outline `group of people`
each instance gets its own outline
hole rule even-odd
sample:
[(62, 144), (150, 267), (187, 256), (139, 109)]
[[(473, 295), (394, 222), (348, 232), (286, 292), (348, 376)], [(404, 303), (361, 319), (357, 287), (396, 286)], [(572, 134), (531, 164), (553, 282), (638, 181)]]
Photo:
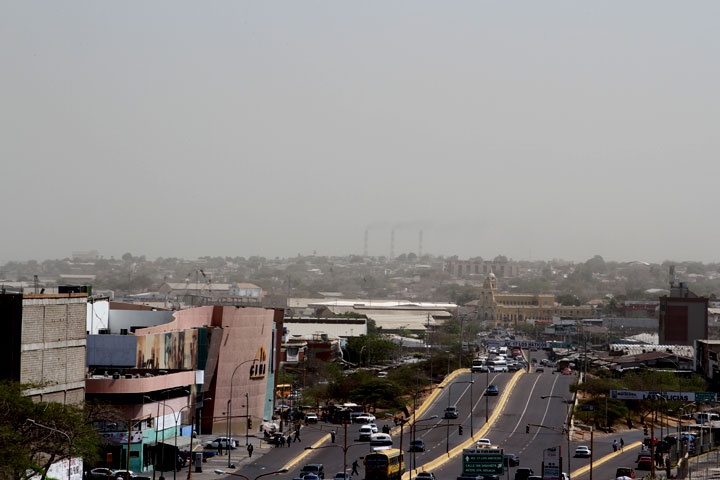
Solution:
[(619, 448), (621, 452), (624, 450), (624, 446), (625, 444), (623, 438), (620, 438), (620, 439), (619, 443), (618, 440), (614, 438), (612, 446), (614, 450), (612, 451), (617, 452)]

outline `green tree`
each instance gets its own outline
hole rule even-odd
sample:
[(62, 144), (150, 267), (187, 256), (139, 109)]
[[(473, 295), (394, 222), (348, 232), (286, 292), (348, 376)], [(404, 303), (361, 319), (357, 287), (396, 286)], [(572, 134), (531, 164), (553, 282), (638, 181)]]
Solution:
[(30, 386), (12, 382), (1, 382), (0, 387), (0, 478), (26, 479), (36, 475), (44, 480), (51, 465), (56, 462), (72, 457), (80, 457), (91, 462), (97, 458), (100, 444), (100, 437), (86, 417), (82, 408), (72, 405), (50, 402), (34, 402), (24, 394)]

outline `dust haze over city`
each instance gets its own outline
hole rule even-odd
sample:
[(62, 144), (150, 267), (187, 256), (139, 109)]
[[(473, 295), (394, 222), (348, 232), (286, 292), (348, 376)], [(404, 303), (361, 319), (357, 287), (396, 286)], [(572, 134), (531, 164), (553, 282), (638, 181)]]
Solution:
[(0, 150), (5, 168), (0, 180), (3, 197), (1, 261), (68, 257), (72, 251), (95, 249), (107, 257), (131, 253), (150, 257), (343, 255), (365, 253), (378, 256), (408, 252), (490, 258), (587, 260), (597, 254), (614, 261), (719, 260), (715, 246), (719, 228), (710, 215), (716, 202), (720, 70), (717, 2), (642, 1), (625, 3), (545, 2), (431, 2), (414, 0), (393, 2), (3, 2), (0, 6), (0, 54), (3, 66)]

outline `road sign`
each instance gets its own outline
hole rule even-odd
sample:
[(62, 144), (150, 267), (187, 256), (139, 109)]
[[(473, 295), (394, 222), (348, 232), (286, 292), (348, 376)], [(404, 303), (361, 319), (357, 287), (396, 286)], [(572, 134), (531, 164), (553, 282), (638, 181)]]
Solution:
[(695, 401), (698, 402), (716, 402), (717, 400), (717, 393), (713, 392), (695, 392)]
[(463, 475), (490, 475), (495, 474), (500, 475), (504, 473), (504, 456), (503, 449), (496, 448), (492, 449), (463, 449), (462, 469)]

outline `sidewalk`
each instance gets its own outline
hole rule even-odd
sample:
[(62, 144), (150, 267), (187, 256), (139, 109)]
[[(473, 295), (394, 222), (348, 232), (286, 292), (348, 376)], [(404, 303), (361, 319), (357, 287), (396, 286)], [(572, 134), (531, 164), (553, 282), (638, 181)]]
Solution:
[[(249, 440), (253, 447), (253, 454), (250, 458), (243, 442), (231, 451), (229, 460), (227, 453), (207, 457), (200, 467), (202, 471), (198, 472), (196, 467), (189, 462), (182, 470), (175, 473), (175, 480), (219, 480), (232, 476), (241, 477), (248, 477), (253, 480), (253, 476), (244, 476), (245, 466), (251, 464), (276, 449), (280, 452), (286, 452), (285, 447), (276, 447), (267, 443), (259, 437), (250, 435)], [(288, 473), (280, 474), (280, 478), (293, 478), (295, 466), (313, 451), (309, 450), (304, 450), (305, 445), (316, 447), (328, 441), (330, 436), (331, 424), (326, 424), (323, 429), (309, 428), (302, 428), (302, 450), (297, 446), (288, 452), (289, 456), (283, 461), (283, 466), (289, 469)], [(193, 452), (208, 452), (201, 444), (193, 447)], [(163, 473), (164, 480), (173, 480), (173, 471)], [(155, 472), (155, 480), (160, 480), (161, 472)], [(148, 472), (141, 472), (143, 476), (152, 475), (153, 471)], [(228, 467), (228, 460), (236, 468)]]

